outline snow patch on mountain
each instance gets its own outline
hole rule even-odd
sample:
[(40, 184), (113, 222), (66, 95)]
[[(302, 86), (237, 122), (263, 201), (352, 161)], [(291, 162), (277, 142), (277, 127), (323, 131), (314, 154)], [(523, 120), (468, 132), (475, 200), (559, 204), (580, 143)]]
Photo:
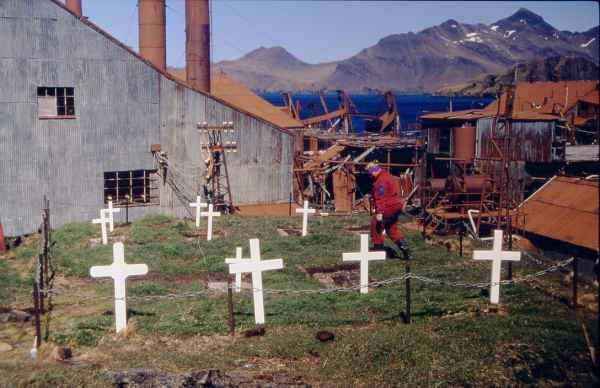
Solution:
[(585, 48), (589, 46), (590, 44), (596, 40), (596, 38), (592, 38), (591, 40), (586, 43), (580, 45), (580, 47)]

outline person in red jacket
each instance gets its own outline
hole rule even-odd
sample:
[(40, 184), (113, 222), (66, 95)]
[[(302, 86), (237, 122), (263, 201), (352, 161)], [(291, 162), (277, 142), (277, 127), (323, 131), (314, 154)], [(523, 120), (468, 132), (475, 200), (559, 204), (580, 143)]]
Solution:
[(371, 193), (376, 213), (371, 222), (370, 234), (373, 241), (375, 250), (379, 250), (384, 249), (383, 229), (387, 234), (398, 247), (402, 253), (405, 260), (411, 260), (412, 256), (409, 248), (404, 239), (404, 236), (398, 228), (398, 219), (403, 209), (404, 201), (400, 196), (400, 189), (398, 180), (386, 171), (382, 169), (376, 162), (370, 162), (367, 166), (367, 171), (374, 180)]

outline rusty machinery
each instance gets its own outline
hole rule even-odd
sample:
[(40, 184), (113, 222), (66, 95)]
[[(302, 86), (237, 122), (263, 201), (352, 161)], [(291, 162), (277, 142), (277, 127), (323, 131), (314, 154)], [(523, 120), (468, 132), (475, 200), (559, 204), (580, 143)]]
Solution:
[(514, 87), (508, 87), (505, 93), (498, 96), (498, 110), (492, 121), (489, 138), (483, 146), (483, 155), (477, 157), (475, 153), (476, 131), (475, 127), (466, 125), (452, 130), (453, 158), (435, 158), (449, 161), (454, 170), (445, 178), (432, 178), (422, 181), (423, 190), (421, 194), (424, 213), (424, 228), (440, 231), (448, 231), (451, 226), (465, 221), (470, 210), (475, 213), (476, 223), (472, 232), (478, 237), (482, 223), (499, 228), (506, 229), (509, 236), (513, 219), (518, 219), (515, 210), (520, 199), (518, 187), (511, 172), (513, 168), (513, 156), (511, 139), (512, 131), (512, 116), (514, 97)]
[(205, 197), (216, 209), (221, 210), (227, 213), (234, 213), (236, 209), (233, 204), (226, 157), (226, 152), (237, 152), (237, 142), (230, 139), (234, 138), (234, 130), (232, 122), (225, 122), (220, 126), (209, 125), (205, 122), (197, 125), (201, 134), (205, 135), (205, 139), (201, 143), (201, 148), (206, 169), (203, 187)]

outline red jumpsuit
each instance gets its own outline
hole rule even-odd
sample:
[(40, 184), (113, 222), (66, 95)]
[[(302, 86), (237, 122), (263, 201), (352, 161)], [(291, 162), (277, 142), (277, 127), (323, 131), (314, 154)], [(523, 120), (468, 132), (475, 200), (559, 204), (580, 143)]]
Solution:
[(375, 180), (372, 189), (372, 196), (374, 203), (376, 213), (383, 214), (383, 221), (378, 222), (374, 216), (371, 221), (371, 236), (372, 240), (375, 245), (381, 245), (384, 243), (383, 232), (384, 228), (388, 236), (395, 242), (401, 241), (405, 238), (397, 226), (398, 218), (402, 211), (404, 202), (400, 195), (400, 189), (398, 180), (386, 171), (382, 170)]

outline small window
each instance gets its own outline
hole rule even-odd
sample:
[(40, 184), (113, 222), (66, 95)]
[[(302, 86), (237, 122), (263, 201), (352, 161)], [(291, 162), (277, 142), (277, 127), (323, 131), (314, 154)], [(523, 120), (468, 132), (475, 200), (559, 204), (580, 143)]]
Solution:
[(49, 118), (74, 118), (76, 113), (75, 108), (75, 103), (74, 88), (70, 87), (37, 87), (38, 109), (38, 115), (40, 119)]
[(104, 173), (104, 202), (107, 203), (111, 199), (116, 206), (136, 206), (159, 205), (159, 194), (157, 170), (132, 170), (130, 171), (113, 171)]

